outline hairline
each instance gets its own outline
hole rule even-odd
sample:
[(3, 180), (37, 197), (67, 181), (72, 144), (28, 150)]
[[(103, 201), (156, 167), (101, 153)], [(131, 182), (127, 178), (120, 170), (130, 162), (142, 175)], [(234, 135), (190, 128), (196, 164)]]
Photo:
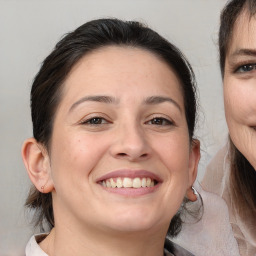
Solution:
[[(246, 0), (245, 1), (241, 9), (237, 14), (235, 18), (233, 23), (231, 25), (231, 29), (229, 35), (227, 39), (227, 43), (225, 49), (224, 63), (223, 68), (220, 62), (221, 67), (222, 79), (224, 78), (225, 73), (225, 69), (227, 61), (227, 57), (230, 53), (231, 45), (233, 39), (234, 33), (234, 29), (236, 25), (239, 18), (243, 14), (247, 16), (250, 22), (253, 17), (255, 17), (256, 19), (256, 4), (255, 4), (253, 9), (251, 9), (248, 1)], [(227, 6), (228, 6), (230, 2), (228, 2), (226, 6), (224, 8), (225, 12), (227, 12)], [(223, 19), (222, 22), (223, 24)], [(221, 25), (223, 25), (222, 23)]]

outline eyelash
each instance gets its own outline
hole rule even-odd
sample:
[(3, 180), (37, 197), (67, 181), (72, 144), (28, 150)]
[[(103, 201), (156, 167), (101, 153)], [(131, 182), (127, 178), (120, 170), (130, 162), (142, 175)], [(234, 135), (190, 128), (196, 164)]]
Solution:
[[(174, 125), (174, 122), (170, 120), (166, 119), (168, 118), (160, 117), (153, 117), (153, 118), (146, 122), (146, 124), (153, 121), (156, 121), (156, 123), (151, 125), (160, 126), (170, 126)], [(159, 121), (161, 122), (159, 125)]]
[(251, 71), (256, 70), (256, 63), (251, 63), (247, 64), (239, 65), (239, 67), (235, 69), (235, 73), (246, 73)]
[[(106, 124), (111, 123), (104, 118), (99, 116), (95, 116), (87, 119), (80, 122), (80, 124), (84, 125), (97, 126)], [(174, 125), (174, 122), (163, 117), (153, 117), (153, 118), (146, 122), (145, 123), (145, 124), (149, 124), (157, 126), (170, 126)], [(153, 123), (154, 122), (156, 123)]]
[[(110, 123), (110, 122), (105, 119), (105, 118), (98, 116), (94, 116), (96, 117), (92, 117), (87, 119), (80, 122), (80, 124), (85, 125), (95, 126), (102, 125)], [(100, 120), (100, 124), (99, 122)], [(102, 122), (103, 120), (103, 124)]]

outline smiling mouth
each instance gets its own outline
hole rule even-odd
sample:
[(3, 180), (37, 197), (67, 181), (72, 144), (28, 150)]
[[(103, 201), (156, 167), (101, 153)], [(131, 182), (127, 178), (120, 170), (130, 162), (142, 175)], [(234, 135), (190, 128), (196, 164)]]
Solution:
[(137, 177), (133, 178), (125, 177), (118, 177), (116, 178), (111, 178), (101, 181), (100, 183), (103, 187), (112, 188), (136, 188), (134, 189), (142, 188), (146, 188), (153, 187), (159, 183), (155, 180), (148, 177), (142, 177), (144, 178)]

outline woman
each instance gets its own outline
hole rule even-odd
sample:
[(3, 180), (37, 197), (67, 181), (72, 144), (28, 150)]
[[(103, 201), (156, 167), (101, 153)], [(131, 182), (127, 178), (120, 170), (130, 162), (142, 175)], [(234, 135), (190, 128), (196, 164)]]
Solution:
[(193, 138), (196, 113), (196, 105), (194, 76), (189, 64), (179, 50), (152, 30), (137, 22), (128, 22), (112, 19), (102, 19), (88, 22), (64, 37), (45, 60), (34, 81), (31, 92), (31, 106), (34, 138), (25, 140), (22, 151), (23, 159), (30, 178), (34, 185), (27, 200), (27, 206), (36, 210), (38, 225), (48, 224), (50, 232), (32, 237), (26, 248), (26, 255), (113, 255), (193, 255), (166, 239), (166, 233), (171, 237), (180, 232), (181, 224), (180, 215), (187, 201), (196, 201), (198, 197), (193, 193), (192, 185), (196, 177), (200, 151), (199, 142)]
[[(222, 150), (210, 164), (203, 182), (203, 187), (222, 196), (227, 203), (229, 210), (230, 220), (234, 234), (238, 244), (241, 255), (256, 255), (256, 166), (256, 89), (255, 85), (256, 75), (256, 33), (256, 4), (255, 0), (232, 0), (225, 8), (222, 13), (219, 36), (220, 63), (223, 80), (225, 112), (228, 126), (230, 139), (227, 148)], [(220, 169), (215, 167), (220, 160), (223, 164)], [(209, 181), (215, 176), (216, 178), (215, 182)]]
[[(225, 113), (229, 131), (229, 141), (227, 146), (219, 151), (207, 168), (205, 176), (202, 182), (203, 191), (200, 191), (204, 201), (205, 216), (202, 221), (194, 225), (185, 227), (184, 232), (180, 238), (183, 241), (188, 241), (187, 248), (198, 255), (234, 255), (251, 256), (256, 255), (256, 139), (256, 52), (256, 0), (233, 0), (228, 2), (221, 14), (221, 21), (219, 33), (219, 42), (220, 64), (223, 81)], [(204, 237), (204, 242), (201, 247), (197, 247), (199, 236), (189, 240), (192, 234), (188, 232), (199, 233)], [(227, 219), (225, 213), (228, 212)], [(208, 247), (206, 241), (209, 241)]]

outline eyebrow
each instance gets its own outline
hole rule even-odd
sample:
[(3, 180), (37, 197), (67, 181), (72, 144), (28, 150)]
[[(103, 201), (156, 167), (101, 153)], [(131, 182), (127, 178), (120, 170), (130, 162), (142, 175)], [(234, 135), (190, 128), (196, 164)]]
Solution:
[(239, 49), (235, 51), (231, 54), (231, 58), (235, 58), (241, 56), (251, 56), (256, 57), (256, 48), (255, 50), (253, 49)]
[(180, 111), (181, 113), (182, 111), (181, 106), (173, 99), (169, 97), (159, 96), (152, 96), (147, 98), (146, 98), (144, 102), (146, 103), (144, 104), (153, 105), (158, 104), (166, 102), (169, 102), (175, 105)]
[(91, 102), (89, 101), (95, 102), (108, 103), (117, 104), (119, 101), (113, 97), (109, 96), (101, 95), (97, 95), (95, 96), (86, 96), (80, 99), (73, 104), (72, 105), (69, 110), (69, 112), (70, 112), (79, 105), (84, 102), (89, 102), (87, 101)]
[[(69, 112), (70, 112), (79, 105), (85, 102), (97, 102), (109, 104), (118, 104), (119, 102), (119, 100), (111, 96), (101, 95), (97, 95), (93, 96), (87, 96), (83, 97), (77, 101), (70, 107)], [(160, 104), (166, 102), (168, 102), (174, 104), (182, 113), (182, 110), (180, 106), (176, 101), (169, 97), (159, 96), (153, 96), (149, 97), (144, 100), (144, 104), (149, 105), (153, 105)]]

